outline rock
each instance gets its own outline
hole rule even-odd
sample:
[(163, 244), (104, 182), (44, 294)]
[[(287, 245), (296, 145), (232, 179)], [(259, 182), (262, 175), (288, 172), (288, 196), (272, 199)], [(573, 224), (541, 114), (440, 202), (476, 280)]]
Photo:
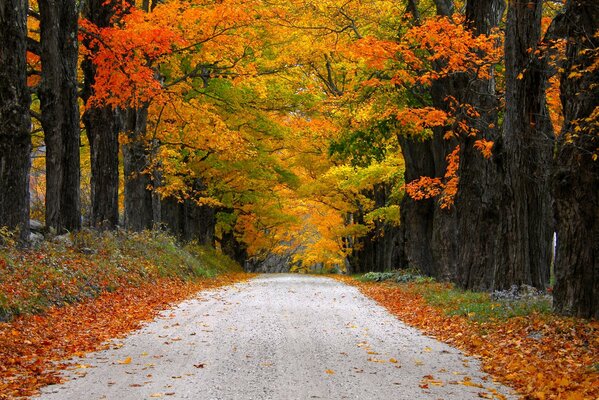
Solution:
[(60, 244), (64, 245), (65, 247), (69, 247), (73, 246), (73, 242), (69, 233), (61, 235), (55, 236), (52, 240), (53, 243)]
[(85, 247), (80, 249), (80, 252), (87, 255), (95, 254), (96, 252), (95, 250), (90, 248)]
[(30, 230), (33, 232), (40, 232), (44, 229), (44, 225), (39, 221), (34, 219), (31, 219), (30, 222)]
[(29, 235), (29, 242), (33, 245), (37, 245), (41, 244), (44, 240), (44, 236), (40, 234), (33, 231), (31, 231)]

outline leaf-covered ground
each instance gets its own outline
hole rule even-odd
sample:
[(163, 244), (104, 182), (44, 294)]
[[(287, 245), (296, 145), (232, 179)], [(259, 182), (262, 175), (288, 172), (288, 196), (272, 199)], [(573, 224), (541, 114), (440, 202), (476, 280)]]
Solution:
[(441, 293), (452, 289), (444, 285), (430, 282), (404, 284), (363, 282), (347, 277), (337, 277), (347, 283), (355, 285), (366, 295), (374, 299), (403, 321), (421, 330), (427, 334), (481, 358), (485, 370), (500, 381), (516, 389), (526, 399), (553, 399), (576, 400), (599, 399), (599, 322), (560, 317), (551, 314), (532, 311), (525, 315), (476, 318), (476, 311), (461, 316), (454, 313), (455, 308), (447, 302), (435, 302), (426, 293)]
[(119, 337), (139, 327), (143, 322), (151, 319), (161, 310), (165, 309), (168, 305), (185, 299), (198, 291), (218, 287), (247, 279), (252, 275), (241, 273), (220, 275), (216, 278), (187, 282), (177, 279), (164, 278), (152, 283), (148, 283), (135, 287), (122, 288), (114, 292), (105, 292), (93, 300), (50, 309), (42, 315), (25, 315), (18, 317), (9, 323), (0, 323), (0, 399), (7, 399), (35, 394), (40, 387), (49, 384), (60, 382), (59, 371), (66, 366), (65, 362), (68, 358), (101, 348), (108, 339)]
[(102, 233), (85, 230), (60, 240), (45, 241), (27, 249), (21, 249), (8, 241), (0, 250), (0, 399), (32, 395), (41, 386), (59, 381), (58, 372), (69, 357), (97, 349), (108, 339), (121, 336), (139, 327), (142, 322), (153, 318), (157, 312), (201, 290), (217, 287), (248, 278), (239, 265), (213, 249), (195, 244), (178, 245), (174, 238), (159, 232), (148, 232), (135, 233), (120, 231)]

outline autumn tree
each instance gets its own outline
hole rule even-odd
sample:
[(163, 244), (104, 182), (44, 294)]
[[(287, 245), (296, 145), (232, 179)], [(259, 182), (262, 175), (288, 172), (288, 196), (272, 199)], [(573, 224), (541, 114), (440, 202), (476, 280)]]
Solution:
[[(466, 116), (465, 121), (474, 129), (475, 135), (464, 135), (461, 139), (460, 167), (458, 173), (460, 181), (455, 203), (457, 218), (457, 237), (459, 249), (456, 261), (455, 281), (465, 288), (491, 289), (496, 287), (494, 274), (502, 265), (501, 241), (505, 239), (500, 229), (503, 217), (500, 210), (502, 190), (501, 185), (503, 168), (501, 164), (501, 133), (499, 125), (500, 100), (496, 82), (495, 65), (483, 66), (491, 72), (484, 78), (468, 79), (463, 90), (462, 102), (476, 112)], [(505, 2), (501, 0), (487, 0), (483, 1), (468, 1), (466, 5), (466, 25), (476, 35), (491, 35), (499, 25), (505, 9)], [(486, 157), (476, 145), (481, 143), (492, 146)], [(497, 46), (501, 46), (498, 39), (492, 39), (497, 41)]]
[[(84, 75), (82, 98), (85, 103), (85, 111), (82, 117), (90, 147), (91, 171), (91, 213), (90, 224), (95, 227), (104, 228), (115, 228), (118, 223), (119, 210), (118, 201), (119, 177), (119, 148), (118, 137), (120, 129), (120, 122), (118, 110), (111, 106), (93, 103), (95, 78), (97, 71), (97, 66), (92, 62), (93, 56), (89, 53), (84, 59), (81, 65)], [(112, 25), (112, 19), (115, 15), (115, 3), (101, 0), (87, 0), (84, 5), (81, 15), (96, 28), (104, 28)], [(82, 45), (84, 52), (92, 53), (98, 50), (100, 38), (93, 32), (88, 32), (84, 29), (82, 33)]]
[(554, 306), (558, 312), (577, 316), (599, 318), (599, 110), (599, 93), (596, 86), (599, 81), (598, 47), (599, 43), (599, 8), (593, 0), (570, 0), (567, 4), (563, 20), (566, 39), (566, 54), (560, 85), (565, 124), (557, 139), (557, 154), (553, 177), (553, 189), (557, 226), (557, 243), (555, 267), (557, 280), (554, 291)]
[(40, 35), (42, 72), (39, 93), (41, 108), (41, 121), (44, 132), (44, 139), (46, 150), (46, 225), (58, 233), (79, 229), (81, 225), (80, 200), (80, 138), (77, 71), (78, 65), (78, 24), (79, 12), (76, 0), (39, 0), (40, 20)]
[(31, 124), (29, 110), (31, 100), (27, 83), (26, 54), (27, 44), (27, 20), (28, 2), (24, 0), (2, 1), (0, 5), (0, 186), (0, 226), (6, 226), (12, 229), (19, 229), (22, 239), (27, 239), (29, 232), (29, 177), (31, 144), (30, 131)]
[(501, 235), (505, 241), (502, 251), (506, 257), (497, 268), (494, 287), (505, 288), (513, 284), (526, 284), (541, 288), (546, 287), (549, 282), (549, 268), (551, 257), (551, 242), (554, 230), (549, 175), (553, 144), (553, 132), (547, 108), (545, 93), (547, 84), (545, 70), (538, 52), (541, 39), (541, 23), (543, 2), (539, 0), (526, 3), (510, 2), (508, 7), (505, 42), (505, 110), (503, 126), (503, 166), (505, 170), (505, 197), (503, 201)]

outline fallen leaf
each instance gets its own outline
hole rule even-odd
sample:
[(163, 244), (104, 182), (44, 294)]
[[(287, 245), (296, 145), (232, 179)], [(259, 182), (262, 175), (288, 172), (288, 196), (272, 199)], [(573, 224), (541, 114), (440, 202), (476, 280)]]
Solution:
[(132, 358), (130, 357), (128, 357), (123, 360), (119, 360), (118, 363), (118, 364), (127, 365), (125, 364), (130, 364), (132, 362)]

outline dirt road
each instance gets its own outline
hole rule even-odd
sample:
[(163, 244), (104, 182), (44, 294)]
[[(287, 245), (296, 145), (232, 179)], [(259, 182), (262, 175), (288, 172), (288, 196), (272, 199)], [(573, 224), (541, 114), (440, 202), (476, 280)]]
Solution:
[(477, 361), (444, 344), (426, 337), (398, 320), (354, 288), (328, 278), (296, 275), (263, 275), (251, 281), (210, 292), (204, 292), (174, 308), (125, 339), (114, 342), (111, 349), (91, 354), (87, 358), (75, 360), (76, 366), (67, 372), (70, 380), (64, 384), (45, 388), (41, 400), (93, 400), (97, 399), (132, 400), (163, 398), (168, 399), (226, 400), (291, 399), (476, 399), (499, 392), (510, 399), (510, 389), (496, 384), (481, 372)]

